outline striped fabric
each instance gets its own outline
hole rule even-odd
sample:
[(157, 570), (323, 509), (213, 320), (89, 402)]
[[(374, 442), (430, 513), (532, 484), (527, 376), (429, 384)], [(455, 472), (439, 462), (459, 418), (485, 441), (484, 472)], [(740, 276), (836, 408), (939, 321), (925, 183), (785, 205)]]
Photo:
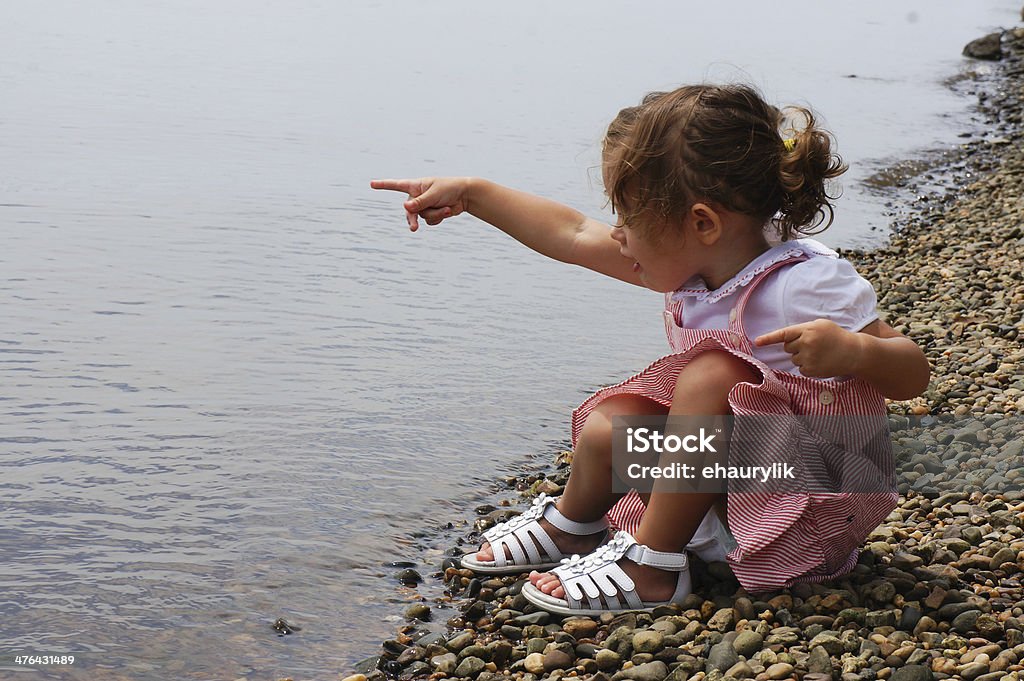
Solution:
[[(760, 274), (743, 291), (727, 329), (685, 329), (681, 317), (683, 303), (666, 294), (665, 327), (672, 352), (621, 383), (600, 390), (578, 407), (571, 420), (573, 448), (589, 413), (603, 400), (619, 394), (638, 394), (670, 408), (677, 375), (690, 359), (707, 350), (723, 350), (743, 360), (764, 377), (762, 384), (740, 383), (731, 390), (729, 400), (734, 416), (806, 416), (767, 421), (779, 426), (758, 431), (765, 450), (760, 452), (729, 452), (746, 461), (760, 458), (793, 464), (802, 475), (874, 476), (880, 482), (871, 489), (887, 491), (773, 494), (749, 492), (730, 492), (727, 497), (727, 522), (737, 545), (727, 558), (742, 587), (753, 593), (781, 588), (800, 582), (824, 582), (850, 572), (856, 563), (863, 540), (895, 507), (899, 499), (891, 473), (892, 453), (887, 431), (880, 438), (877, 426), (887, 416), (883, 397), (862, 380), (850, 378), (829, 382), (771, 369), (756, 359), (742, 323), (745, 306), (758, 285), (775, 270), (809, 257), (802, 254), (780, 262)], [(608, 513), (609, 521), (616, 527), (635, 534), (645, 507), (635, 490), (622, 498)], [(793, 426), (820, 417), (840, 417), (854, 415), (873, 418), (849, 418), (850, 426), (825, 434), (805, 431)], [(847, 423), (843, 418), (832, 418), (829, 423)], [(864, 463), (846, 467), (850, 460)], [(854, 450), (857, 456), (843, 456)]]

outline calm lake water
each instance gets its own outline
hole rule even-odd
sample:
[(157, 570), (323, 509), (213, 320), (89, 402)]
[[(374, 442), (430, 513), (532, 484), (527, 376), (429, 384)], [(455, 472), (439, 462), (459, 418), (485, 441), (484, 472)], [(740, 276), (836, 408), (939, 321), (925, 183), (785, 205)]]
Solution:
[[(894, 161), (957, 144), (971, 125), (970, 101), (941, 83), (974, 65), (959, 56), (966, 41), (1019, 19), (1019, 2), (704, 3), (652, 2), (638, 8), (611, 2), (434, 3), (98, 0), (92, 3), (7, 1), (0, 24), (0, 286), (4, 301), (0, 336), (0, 669), (11, 678), (134, 679), (331, 679), (393, 635), (415, 591), (398, 587), (387, 561), (408, 559), (429, 574), (447, 546), (438, 526), (467, 519), (496, 477), (565, 446), (568, 412), (594, 387), (621, 379), (663, 352), (658, 296), (544, 260), (469, 217), (410, 235), (397, 196), (369, 191), (369, 178), (449, 173), (482, 175), (603, 214), (597, 166), (599, 138), (610, 117), (645, 93), (707, 78), (752, 81), (777, 103), (808, 103), (824, 114), (851, 166), (836, 225), (822, 240), (840, 246), (870, 245), (884, 238), (884, 202), (859, 182)], [(75, 654), (71, 667), (14, 666), (11, 654)], [(279, 638), (270, 625), (282, 616), (303, 630)]]

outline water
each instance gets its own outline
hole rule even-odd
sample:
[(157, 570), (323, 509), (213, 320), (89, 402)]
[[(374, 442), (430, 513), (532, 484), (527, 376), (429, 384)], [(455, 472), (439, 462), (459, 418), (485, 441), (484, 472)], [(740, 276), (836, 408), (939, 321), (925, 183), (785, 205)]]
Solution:
[[(958, 54), (966, 41), (1018, 19), (1015, 3), (867, 2), (855, 6), (649, 3), (642, 12), (618, 3), (518, 3), (514, 12), (479, 3), (116, 2), (8, 2), (0, 26), (0, 288), (4, 295), (0, 357), (0, 653), (76, 654), (74, 666), (5, 668), (25, 679), (328, 678), (375, 651), (415, 592), (396, 585), (386, 561), (412, 560), (429, 573), (445, 545), (436, 527), (462, 518), (495, 476), (565, 446), (568, 412), (592, 387), (620, 379), (662, 352), (657, 296), (531, 256), (508, 238), (467, 218), (409, 235), (396, 197), (368, 191), (370, 177), (449, 173), (480, 174), (603, 214), (596, 169), (601, 130), (616, 111), (649, 91), (705, 78), (751, 80), (779, 103), (810, 103), (824, 114), (852, 168), (835, 226), (822, 240), (841, 246), (876, 244), (885, 225), (881, 200), (857, 184), (891, 161), (955, 144), (970, 124), (970, 102), (940, 84), (969, 65)], [(303, 627), (296, 635), (278, 638), (270, 625), (279, 616)]]

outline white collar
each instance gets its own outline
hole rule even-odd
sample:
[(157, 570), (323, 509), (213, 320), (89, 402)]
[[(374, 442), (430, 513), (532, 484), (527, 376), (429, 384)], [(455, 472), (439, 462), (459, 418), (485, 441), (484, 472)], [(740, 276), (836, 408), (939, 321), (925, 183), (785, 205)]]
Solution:
[(709, 290), (703, 279), (696, 275), (686, 282), (671, 295), (672, 300), (680, 301), (686, 298), (695, 298), (697, 302), (715, 303), (747, 285), (758, 275), (779, 262), (805, 254), (810, 257), (821, 256), (837, 258), (839, 254), (814, 239), (799, 239), (780, 243), (761, 254), (751, 261), (738, 273), (717, 289)]

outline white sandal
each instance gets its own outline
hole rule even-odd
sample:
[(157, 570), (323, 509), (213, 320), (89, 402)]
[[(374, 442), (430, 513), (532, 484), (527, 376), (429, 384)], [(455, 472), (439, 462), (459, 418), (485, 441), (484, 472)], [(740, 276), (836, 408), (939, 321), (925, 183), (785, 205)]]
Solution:
[[(531, 603), (550, 612), (565, 615), (598, 616), (607, 612), (650, 611), (657, 607), (680, 602), (693, 591), (686, 553), (660, 552), (640, 544), (628, 532), (619, 531), (611, 541), (587, 556), (575, 555), (550, 572), (561, 580), (565, 593), (565, 599), (559, 599), (544, 593), (531, 583), (524, 584), (522, 594)], [(679, 573), (675, 592), (669, 601), (652, 603), (642, 601), (636, 592), (634, 582), (615, 562), (624, 557), (636, 563)]]
[[(461, 565), (475, 572), (486, 574), (516, 574), (534, 570), (545, 571), (559, 565), (568, 555), (561, 552), (539, 522), (542, 517), (559, 530), (576, 535), (588, 535), (608, 530), (608, 521), (604, 518), (588, 523), (579, 523), (566, 518), (555, 506), (557, 500), (543, 493), (535, 498), (530, 508), (520, 515), (498, 524), (483, 533), (483, 538), (489, 543), (495, 558), (490, 561), (481, 561), (475, 558), (476, 553), (463, 555)], [(504, 555), (506, 546), (511, 554), (511, 560)]]

